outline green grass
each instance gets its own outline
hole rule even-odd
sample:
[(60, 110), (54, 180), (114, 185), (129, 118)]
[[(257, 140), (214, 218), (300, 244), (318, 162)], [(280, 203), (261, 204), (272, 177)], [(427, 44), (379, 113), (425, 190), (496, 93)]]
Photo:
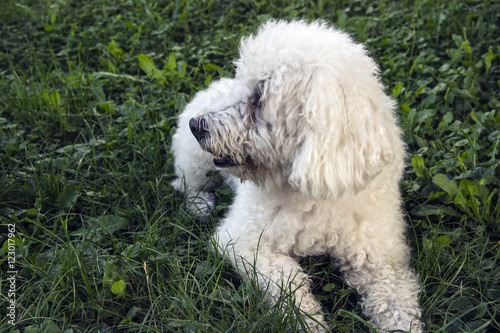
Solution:
[[(240, 37), (254, 31), (267, 18), (323, 18), (350, 32), (378, 61), (387, 91), (398, 101), (409, 157), (402, 188), (410, 244), (414, 253), (412, 262), (422, 283), (421, 302), (428, 332), (497, 332), (500, 328), (500, 196), (499, 192), (500, 90), (500, 4), (496, 1), (278, 1), (48, 0), (3, 0), (0, 18), (0, 221), (1, 267), (0, 332), (283, 332), (304, 322), (295, 307), (286, 307), (294, 298), (289, 294), (272, 307), (253, 281), (243, 281), (224, 260), (209, 250), (210, 234), (232, 198), (228, 188), (219, 189), (220, 204), (213, 217), (201, 223), (185, 212), (184, 199), (172, 190), (173, 160), (169, 149), (177, 116), (194, 94), (220, 76), (230, 76)], [(313, 276), (314, 292), (322, 302), (330, 326), (337, 332), (367, 331), (355, 291), (348, 288), (326, 258), (306, 258), (302, 265)], [(9, 244), (15, 251), (15, 325), (8, 324), (9, 302)]]

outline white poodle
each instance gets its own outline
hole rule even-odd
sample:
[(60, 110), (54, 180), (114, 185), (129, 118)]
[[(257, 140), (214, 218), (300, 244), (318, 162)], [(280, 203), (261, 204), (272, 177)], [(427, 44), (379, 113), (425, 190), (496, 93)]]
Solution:
[(347, 283), (358, 291), (362, 298), (362, 308), (373, 326), (381, 330), (422, 331), (421, 312), (418, 302), (419, 285), (409, 265), (410, 250), (405, 240), (405, 225), (402, 216), (398, 183), (402, 174), (405, 150), (394, 115), (394, 102), (386, 95), (377, 75), (377, 66), (361, 45), (354, 43), (349, 36), (322, 23), (271, 21), (262, 26), (257, 34), (242, 40), (235, 77), (212, 83), (205, 91), (199, 92), (179, 117), (178, 129), (172, 141), (178, 178), (172, 185), (187, 194), (189, 208), (201, 215), (208, 214), (215, 203), (214, 182), (207, 175), (208, 171), (217, 169), (226, 174), (236, 193), (232, 207), (215, 232), (220, 254), (226, 256), (243, 276), (248, 278), (248, 265), (253, 265), (258, 274), (258, 283), (274, 300), (288, 288), (295, 289), (295, 303), (306, 315), (306, 321), (311, 331), (324, 332), (326, 328), (320, 305), (311, 293), (307, 276), (296, 261), (298, 257), (328, 254), (339, 267)]

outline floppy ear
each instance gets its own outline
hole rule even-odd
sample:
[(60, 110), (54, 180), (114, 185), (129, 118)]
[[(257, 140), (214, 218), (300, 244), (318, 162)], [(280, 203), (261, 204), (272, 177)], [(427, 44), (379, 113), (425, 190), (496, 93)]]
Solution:
[[(384, 94), (382, 86), (374, 75), (356, 82), (355, 78), (335, 80), (335, 76), (324, 72), (316, 71), (311, 77), (305, 92), (300, 95), (307, 97), (303, 107), (300, 129), (301, 143), (292, 162), (288, 180), (291, 185), (307, 196), (328, 199), (357, 193), (365, 187), (387, 164), (402, 159), (404, 149), (400, 137), (400, 133), (393, 115), (394, 104), (391, 99)], [(400, 157), (394, 161), (395, 155)]]

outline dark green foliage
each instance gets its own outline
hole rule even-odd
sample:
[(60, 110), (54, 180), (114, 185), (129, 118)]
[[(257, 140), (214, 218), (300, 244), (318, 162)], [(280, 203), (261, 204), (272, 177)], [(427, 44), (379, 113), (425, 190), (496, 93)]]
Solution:
[[(58, 0), (3, 0), (0, 15), (0, 241), (3, 246), (0, 311), (2, 332), (143, 332), (281, 332), (304, 323), (293, 306), (293, 292), (272, 307), (253, 281), (241, 281), (228, 264), (209, 249), (211, 231), (218, 218), (198, 222), (186, 213), (183, 200), (169, 185), (173, 169), (170, 145), (177, 115), (195, 93), (222, 76), (231, 76), (240, 37), (254, 32), (260, 23), (270, 18), (324, 19), (351, 33), (378, 60), (387, 90), (398, 102), (409, 156), (402, 188), (405, 212), (409, 223), (408, 238), (414, 250), (414, 266), (423, 285), (421, 298), (427, 330), (438, 332), (497, 332), (500, 328), (500, 195), (499, 191), (500, 91), (500, 3), (496, 1), (274, 1)], [(314, 278), (314, 292), (323, 303), (330, 326), (337, 332), (367, 331), (355, 293), (343, 284), (339, 272), (330, 266), (327, 258), (307, 258), (301, 263)], [(16, 326), (8, 324), (9, 259), (9, 245), (15, 249), (16, 291)], [(217, 193), (221, 201), (215, 215), (223, 215), (231, 199), (231, 192), (223, 186)]]

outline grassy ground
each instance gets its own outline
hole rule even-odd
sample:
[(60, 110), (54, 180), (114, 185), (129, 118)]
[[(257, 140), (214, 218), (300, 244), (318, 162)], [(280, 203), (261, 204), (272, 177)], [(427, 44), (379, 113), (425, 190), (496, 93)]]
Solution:
[[(497, 332), (500, 328), (500, 201), (499, 197), (500, 85), (500, 3), (496, 1), (334, 1), (255, 1), (44, 0), (3, 0), (0, 15), (0, 223), (1, 264), (0, 332), (282, 332), (301, 318), (283, 313), (284, 302), (271, 308), (252, 281), (241, 281), (229, 265), (208, 250), (210, 232), (230, 202), (231, 192), (223, 186), (219, 191), (220, 203), (213, 218), (201, 223), (185, 212), (182, 198), (169, 186), (173, 168), (169, 147), (177, 115), (194, 94), (215, 79), (231, 75), (239, 37), (254, 31), (260, 22), (272, 17), (313, 19), (321, 17), (352, 33), (356, 40), (364, 43), (380, 64), (383, 81), (400, 106), (402, 124), (409, 149), (408, 165), (402, 185), (405, 212), (409, 223), (408, 238), (414, 252), (413, 263), (422, 284), (421, 301), (428, 332)], [(302, 263), (314, 278), (314, 292), (323, 303), (330, 326), (339, 332), (367, 331), (355, 293), (342, 283), (342, 279), (326, 258), (309, 258)]]

